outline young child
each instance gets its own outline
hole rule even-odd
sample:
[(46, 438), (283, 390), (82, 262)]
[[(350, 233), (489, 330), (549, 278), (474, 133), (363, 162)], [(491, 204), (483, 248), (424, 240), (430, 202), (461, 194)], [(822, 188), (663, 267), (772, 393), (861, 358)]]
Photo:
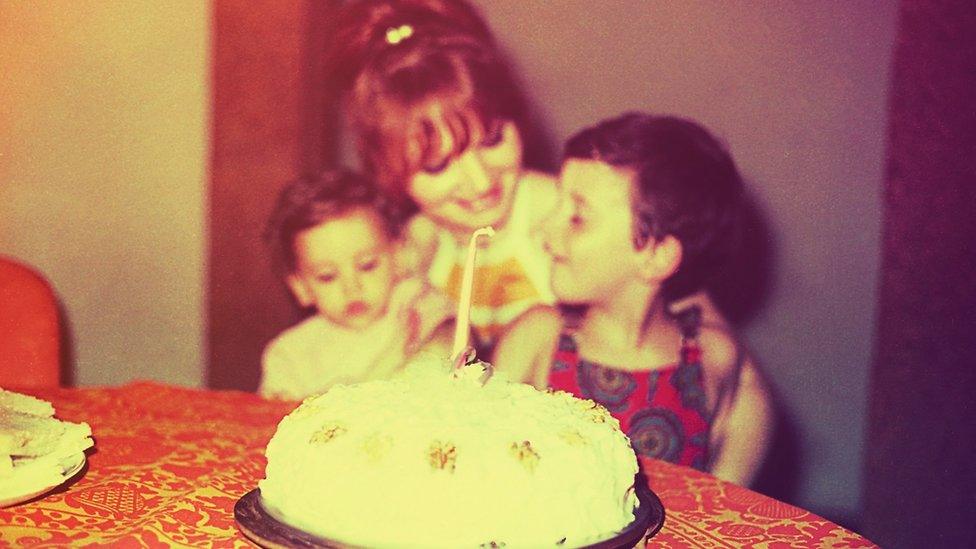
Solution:
[(447, 299), (426, 287), (420, 280), (397, 280), (395, 265), (397, 225), (390, 209), (385, 206), (371, 183), (349, 172), (332, 171), (315, 178), (298, 179), (282, 190), (268, 225), (267, 238), (274, 252), (277, 266), (298, 304), (315, 312), (312, 316), (276, 337), (264, 350), (260, 395), (293, 400), (323, 392), (336, 383), (348, 383), (388, 377), (423, 346), (447, 357), (450, 351), (451, 327), (446, 324), (452, 309)]
[(552, 311), (540, 307), (523, 316), (498, 344), (495, 366), (537, 386), (569, 391), (602, 404), (618, 419), (639, 455), (691, 466), (743, 485), (751, 481), (762, 460), (772, 424), (768, 393), (757, 369), (731, 334), (721, 327), (700, 324), (698, 309), (672, 312), (671, 304), (702, 289), (709, 276), (715, 276), (730, 247), (743, 184), (732, 159), (707, 131), (688, 120), (630, 113), (581, 131), (567, 142), (560, 180), (560, 206), (549, 227), (546, 244), (553, 261), (552, 288), (560, 303), (584, 310), (573, 327)]

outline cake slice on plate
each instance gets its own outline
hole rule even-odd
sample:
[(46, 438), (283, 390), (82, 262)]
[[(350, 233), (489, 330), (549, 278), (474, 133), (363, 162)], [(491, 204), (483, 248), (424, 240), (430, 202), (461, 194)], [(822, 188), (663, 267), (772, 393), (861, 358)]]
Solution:
[(54, 418), (54, 408), (50, 403), (31, 396), (0, 389), (0, 483), (5, 488), (15, 480), (19, 483), (41, 482), (42, 478), (53, 480), (64, 473), (62, 461), (82, 453), (93, 445), (90, 426), (86, 423), (73, 423)]

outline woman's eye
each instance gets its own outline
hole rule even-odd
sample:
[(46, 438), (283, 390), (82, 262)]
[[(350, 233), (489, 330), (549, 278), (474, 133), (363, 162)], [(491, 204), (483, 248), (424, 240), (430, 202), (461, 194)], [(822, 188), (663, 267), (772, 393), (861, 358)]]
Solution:
[(422, 167), (422, 171), (428, 174), (433, 175), (439, 174), (445, 170), (450, 162), (450, 157), (445, 157), (439, 161), (426, 163)]
[(504, 136), (504, 129), (503, 124), (496, 122), (491, 124), (481, 139), (481, 146), (486, 147), (494, 147), (501, 143)]

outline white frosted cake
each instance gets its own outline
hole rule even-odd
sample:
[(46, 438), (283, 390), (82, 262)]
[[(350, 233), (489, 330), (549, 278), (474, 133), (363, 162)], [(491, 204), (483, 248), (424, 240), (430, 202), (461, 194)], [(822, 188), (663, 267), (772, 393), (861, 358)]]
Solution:
[(335, 387), (323, 395), (310, 398), (282, 421), (267, 448), (266, 478), (259, 483), (263, 504), (283, 522), (319, 536), (365, 547), (511, 547), (578, 546), (609, 538), (633, 521), (637, 501), (633, 487), (638, 462), (617, 421), (601, 406), (563, 392), (548, 393), (494, 376), (483, 385), (483, 363), (475, 363), (450, 376), (442, 371), (409, 374), (396, 379)]

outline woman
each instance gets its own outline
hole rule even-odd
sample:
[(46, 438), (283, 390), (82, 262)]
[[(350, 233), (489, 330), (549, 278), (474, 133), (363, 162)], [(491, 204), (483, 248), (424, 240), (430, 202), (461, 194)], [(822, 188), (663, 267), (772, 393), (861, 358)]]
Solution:
[(457, 301), (466, 246), (472, 231), (491, 225), (497, 234), (478, 256), (470, 320), (480, 349), (490, 348), (503, 329), (529, 308), (554, 303), (549, 286), (549, 262), (534, 231), (554, 205), (553, 178), (523, 168), (523, 102), (505, 62), (480, 16), (466, 3), (437, 0), (368, 0), (351, 4), (342, 13), (331, 58), (334, 74), (346, 90), (346, 107), (364, 169), (379, 181), (388, 194), (417, 213), (407, 226), (406, 264)]

